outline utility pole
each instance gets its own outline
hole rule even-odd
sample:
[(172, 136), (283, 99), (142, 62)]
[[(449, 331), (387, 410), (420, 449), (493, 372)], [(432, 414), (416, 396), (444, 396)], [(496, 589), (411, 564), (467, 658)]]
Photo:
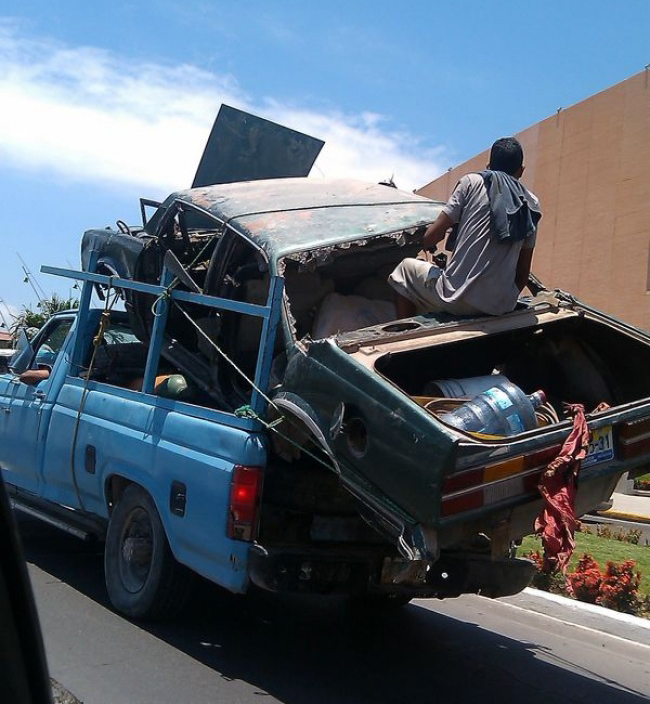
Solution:
[[(9, 330), (10, 326), (7, 322), (7, 320), (1, 308), (0, 309), (0, 317), (2, 320), (2, 326), (0, 326)], [(0, 304), (4, 305), (5, 309), (6, 309), (8, 314), (11, 316), (9, 309), (7, 305), (4, 300), (0, 297)]]

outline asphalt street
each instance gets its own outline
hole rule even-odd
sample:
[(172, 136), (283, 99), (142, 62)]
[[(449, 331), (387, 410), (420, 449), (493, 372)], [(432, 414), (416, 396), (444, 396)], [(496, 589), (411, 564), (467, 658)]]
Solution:
[(607, 616), (564, 615), (553, 602), (540, 603), (532, 591), (511, 599), (494, 601), (472, 596), (454, 600), (416, 602), (395, 613), (380, 616), (354, 610), (341, 599), (320, 600), (259, 594), (246, 598), (230, 595), (202, 582), (188, 610), (172, 624), (135, 624), (111, 612), (103, 586), (101, 549), (31, 520), (21, 518), (20, 525), (44, 635), (51, 676), (85, 704), (148, 704), (221, 702), (240, 704), (264, 701), (294, 704), (346, 704), (420, 702), (543, 703), (580, 702), (617, 704), (648, 701), (650, 694), (650, 629), (635, 633), (634, 623), (618, 622), (615, 627)]

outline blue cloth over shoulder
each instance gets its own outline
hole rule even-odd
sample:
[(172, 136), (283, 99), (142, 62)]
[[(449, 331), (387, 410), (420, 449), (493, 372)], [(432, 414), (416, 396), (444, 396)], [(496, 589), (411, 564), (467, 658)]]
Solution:
[(490, 202), (491, 216), (493, 235), (499, 242), (508, 243), (522, 240), (533, 234), (542, 215), (536, 200), (523, 185), (519, 180), (502, 171), (485, 170), (480, 173), (484, 180)]

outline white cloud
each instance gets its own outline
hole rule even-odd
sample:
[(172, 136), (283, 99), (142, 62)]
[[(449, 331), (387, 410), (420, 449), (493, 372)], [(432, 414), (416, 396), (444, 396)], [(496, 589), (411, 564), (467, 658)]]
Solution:
[(0, 154), (4, 162), (18, 169), (50, 171), (70, 181), (100, 181), (159, 190), (158, 196), (190, 184), (220, 103), (226, 103), (263, 116), (325, 140), (325, 146), (312, 173), (317, 177), (357, 177), (375, 181), (393, 176), (400, 187), (410, 189), (425, 184), (441, 171), (441, 151), (423, 152), (414, 136), (382, 129), (383, 119), (375, 114), (352, 115), (325, 113), (283, 106), (270, 99), (256, 102), (243, 91), (233, 76), (211, 73), (191, 65), (162, 65), (130, 61), (107, 51), (89, 47), (69, 47), (52, 41), (25, 36), (14, 23), (0, 22)]

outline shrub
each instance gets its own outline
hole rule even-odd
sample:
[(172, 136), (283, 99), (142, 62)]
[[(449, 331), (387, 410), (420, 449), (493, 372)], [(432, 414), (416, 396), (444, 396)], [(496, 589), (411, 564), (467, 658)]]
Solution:
[(598, 537), (606, 539), (612, 539), (612, 532), (610, 526), (608, 525), (597, 524), (596, 529), (596, 533)]
[(638, 529), (631, 529), (625, 530), (620, 527), (613, 529), (608, 525), (598, 524), (596, 527), (596, 533), (599, 538), (611, 539), (636, 545), (639, 544), (642, 533), (642, 531)]
[(594, 604), (598, 602), (602, 580), (603, 580), (599, 565), (591, 555), (585, 553), (579, 560), (577, 565), (575, 571), (567, 576), (567, 590), (570, 595), (581, 601)]
[(642, 534), (642, 529), (631, 529), (627, 531), (627, 535), (625, 541), (631, 544), (638, 545), (640, 541)]
[(636, 614), (644, 606), (638, 592), (642, 573), (633, 571), (636, 563), (632, 560), (627, 560), (618, 565), (612, 561), (608, 562), (604, 573), (602, 573), (599, 564), (591, 555), (585, 553), (578, 563), (574, 572), (567, 576), (567, 590), (569, 594), (580, 601), (596, 604), (622, 612)]
[(640, 571), (635, 571), (636, 561), (626, 560), (619, 564), (608, 561), (604, 573), (593, 556), (586, 552), (578, 561), (575, 570), (565, 576), (562, 572), (549, 570), (547, 561), (538, 549), (522, 555), (534, 563), (536, 569), (531, 584), (535, 588), (558, 594), (565, 594), (583, 602), (595, 604), (622, 612), (650, 617), (650, 596), (645, 597), (639, 594), (642, 575)]
[(609, 608), (626, 613), (637, 613), (639, 606), (639, 598), (638, 591), (641, 579), (641, 573), (633, 571), (636, 564), (633, 560), (627, 560), (619, 565), (611, 561), (608, 562), (602, 580), (597, 603)]

